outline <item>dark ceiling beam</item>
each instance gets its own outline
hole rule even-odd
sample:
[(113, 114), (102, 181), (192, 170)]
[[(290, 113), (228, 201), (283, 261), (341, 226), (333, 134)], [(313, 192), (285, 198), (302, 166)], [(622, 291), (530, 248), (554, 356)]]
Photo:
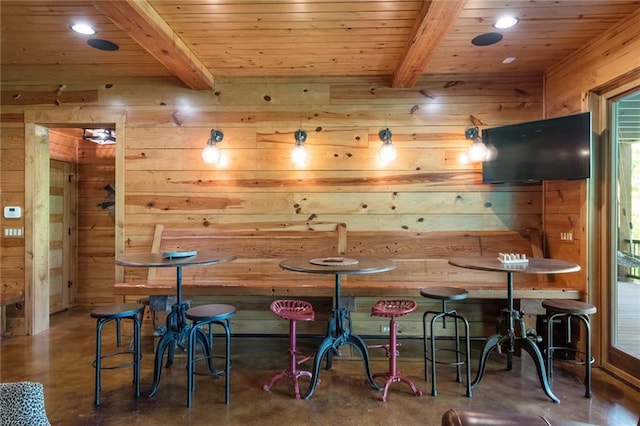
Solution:
[(95, 8), (104, 14), (137, 43), (189, 87), (196, 90), (209, 89), (214, 88), (214, 77), (190, 49), (146, 0), (97, 0), (92, 2)]
[(408, 43), (405, 47), (399, 63), (393, 75), (392, 82), (392, 88), (408, 88), (413, 86), (421, 76), (430, 58), (457, 19), (468, 0), (431, 0), (424, 3), (420, 16), (417, 20)]

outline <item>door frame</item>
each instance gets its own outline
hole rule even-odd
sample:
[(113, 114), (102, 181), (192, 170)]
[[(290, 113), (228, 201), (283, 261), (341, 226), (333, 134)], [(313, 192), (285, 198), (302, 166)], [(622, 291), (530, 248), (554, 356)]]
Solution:
[(611, 282), (617, 272), (614, 267), (615, 263), (613, 256), (617, 251), (617, 241), (613, 241), (611, 226), (613, 216), (612, 206), (609, 201), (612, 196), (613, 183), (617, 178), (611, 165), (612, 159), (611, 154), (613, 141), (611, 137), (609, 106), (611, 100), (631, 90), (640, 86), (640, 80), (622, 81), (618, 84), (611, 83), (607, 85), (606, 89), (595, 91), (589, 94), (588, 101), (593, 114), (593, 132), (598, 135), (600, 143), (597, 150), (593, 149), (597, 159), (595, 166), (595, 175), (590, 188), (590, 211), (593, 212), (591, 226), (594, 231), (592, 235), (599, 238), (599, 244), (594, 244), (592, 248), (594, 252), (589, 254), (592, 276), (599, 278), (593, 281), (590, 287), (597, 296), (594, 300), (598, 310), (597, 319), (592, 335), (595, 336), (593, 343), (595, 351), (594, 356), (599, 359), (598, 364), (607, 372), (636, 387), (640, 388), (640, 378), (632, 375), (615, 364), (609, 350), (612, 341), (611, 328), (613, 317), (613, 313), (611, 308), (612, 296), (610, 288)]
[[(115, 250), (116, 257), (124, 253), (124, 156), (126, 113), (125, 108), (85, 107), (58, 107), (54, 109), (41, 109), (25, 111), (24, 116), (25, 140), (25, 327), (26, 335), (34, 335), (49, 329), (49, 183), (49, 128), (106, 127), (115, 127), (118, 137), (115, 162), (116, 171)], [(122, 281), (123, 270), (114, 266), (116, 273), (116, 280)]]

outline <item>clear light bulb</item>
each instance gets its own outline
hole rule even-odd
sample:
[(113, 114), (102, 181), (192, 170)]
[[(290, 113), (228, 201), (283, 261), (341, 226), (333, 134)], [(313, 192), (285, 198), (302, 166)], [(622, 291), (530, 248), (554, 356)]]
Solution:
[(207, 146), (203, 149), (202, 154), (203, 161), (210, 164), (214, 164), (218, 162), (220, 158), (221, 154), (220, 153), (220, 149), (214, 144), (207, 144)]
[(292, 150), (291, 157), (294, 163), (299, 166), (305, 166), (307, 162), (308, 156), (308, 152), (303, 144), (296, 144)]
[(393, 161), (397, 158), (397, 151), (394, 145), (389, 142), (385, 142), (380, 149), (379, 154), (379, 159), (384, 165)]
[(468, 156), (470, 161), (475, 162), (479, 162), (484, 161), (487, 157), (487, 148), (481, 139), (476, 139), (473, 143), (468, 149)]

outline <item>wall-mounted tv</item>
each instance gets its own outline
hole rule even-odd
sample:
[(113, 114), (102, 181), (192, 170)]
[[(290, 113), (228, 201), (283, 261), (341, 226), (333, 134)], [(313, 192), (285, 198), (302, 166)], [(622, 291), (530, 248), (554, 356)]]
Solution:
[(534, 183), (550, 180), (585, 179), (590, 177), (590, 159), (592, 132), (591, 127), (591, 112), (487, 129), (483, 129), (482, 135), (483, 141), (489, 148), (492, 158), (483, 162), (483, 183)]

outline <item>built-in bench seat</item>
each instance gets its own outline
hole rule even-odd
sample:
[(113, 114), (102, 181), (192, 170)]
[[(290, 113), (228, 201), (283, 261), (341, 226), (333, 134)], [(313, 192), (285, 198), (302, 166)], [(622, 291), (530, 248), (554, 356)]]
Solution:
[[(506, 278), (504, 274), (459, 268), (448, 264), (448, 259), (455, 256), (496, 256), (500, 252), (523, 253), (530, 257), (542, 255), (536, 233), (528, 234), (512, 231), (445, 231), (423, 232), (399, 231), (348, 231), (345, 224), (336, 224), (329, 229), (317, 230), (262, 230), (257, 223), (254, 229), (172, 229), (156, 225), (151, 251), (156, 252), (179, 250), (216, 250), (229, 252), (238, 256), (236, 261), (211, 266), (183, 268), (183, 294), (187, 297), (215, 296), (219, 300), (229, 301), (240, 296), (244, 299), (248, 296), (270, 298), (285, 297), (314, 298), (331, 298), (334, 294), (334, 278), (330, 275), (309, 274), (286, 271), (279, 267), (279, 262), (287, 257), (308, 256), (365, 255), (392, 259), (397, 269), (385, 273), (342, 276), (342, 297), (351, 309), (357, 311), (356, 300), (366, 301), (370, 298), (388, 297), (419, 298), (419, 289), (428, 286), (454, 285), (464, 287), (469, 291), (471, 299), (506, 299)], [(115, 284), (114, 292), (117, 296), (135, 298), (152, 295), (175, 295), (175, 268), (148, 268), (146, 280), (133, 280)], [(578, 300), (581, 294), (577, 288), (559, 288), (553, 285), (546, 276), (515, 274), (515, 299), (565, 298)], [(132, 273), (139, 268), (126, 268)], [(332, 305), (327, 301), (326, 307), (329, 311)], [(269, 303), (264, 301), (265, 313)], [(364, 308), (363, 315), (369, 314)]]

